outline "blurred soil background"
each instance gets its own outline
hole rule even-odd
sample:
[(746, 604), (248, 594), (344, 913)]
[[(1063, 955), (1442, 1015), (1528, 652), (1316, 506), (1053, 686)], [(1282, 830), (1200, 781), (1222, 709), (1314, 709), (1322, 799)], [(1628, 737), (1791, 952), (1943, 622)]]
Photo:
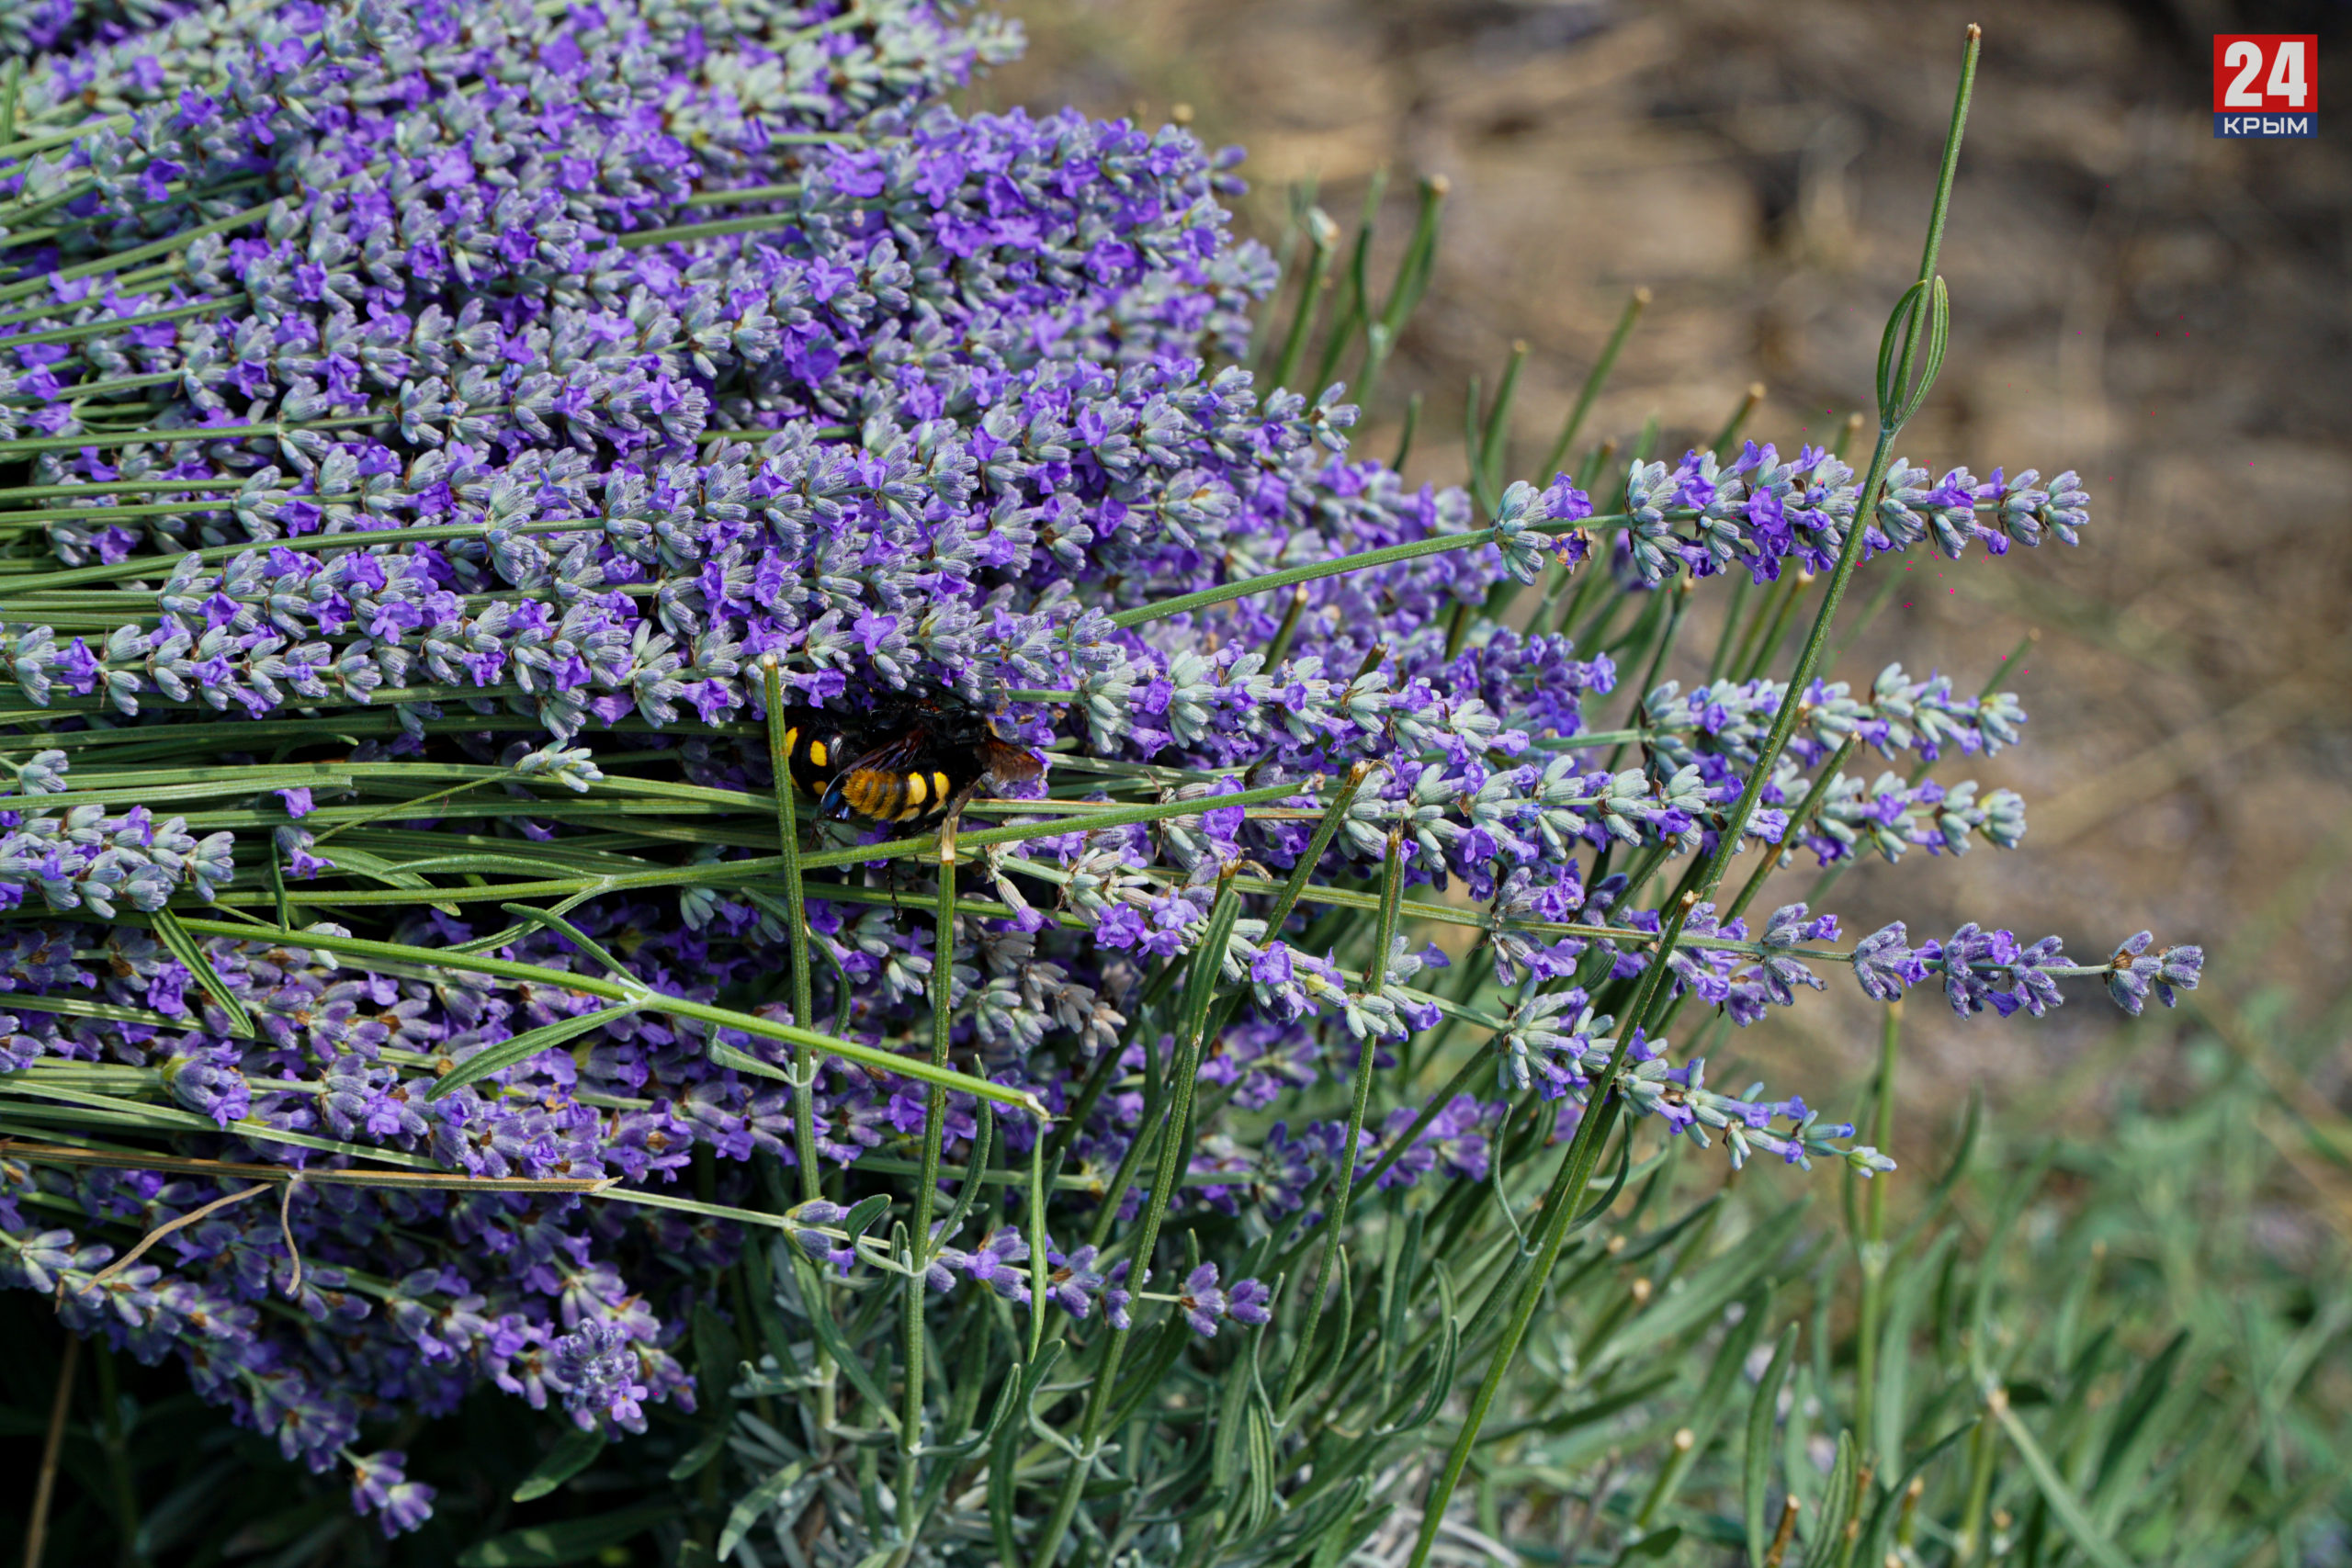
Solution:
[[(2341, 1130), (2352, 1093), (2345, 996), (2352, 927), (2352, 174), (2341, 108), (2322, 108), (2318, 141), (2221, 141), (2211, 134), (2211, 33), (2317, 31), (2327, 101), (2342, 102), (2349, 6), (2287, 0), (1012, 0), (1032, 36), (1028, 58), (986, 81), (974, 107), (1059, 106), (1162, 123), (1184, 105), (1206, 142), (1248, 147), (1242, 231), (1278, 243), (1301, 182), (1351, 237), (1375, 170), (1390, 171), (1372, 274), (1379, 298), (1412, 224), (1417, 176), (1450, 181), (1437, 276), (1358, 432), (1360, 451), (1391, 454), (1408, 392), (1427, 399), (1410, 471), (1458, 484), (1464, 393), (1473, 375), (1492, 389), (1516, 338), (1532, 347), (1514, 413), (1511, 476), (1532, 475), (1634, 287), (1655, 296), (1577, 446), (1633, 438), (1656, 415), (1667, 459), (1711, 438), (1754, 381), (1768, 394), (1745, 431), (1782, 449), (1827, 439), (1867, 400), (1881, 324), (1916, 270), (1966, 23), (1985, 28), (1983, 61), (1941, 265), (1951, 288), (1953, 340), (1939, 383), (1897, 451), (1925, 468), (2079, 469), (2094, 503), (2083, 547), (1872, 563), (1849, 594), (1849, 619), (1894, 572), (1908, 574), (1838, 671), (1862, 688), (1890, 659), (1975, 692), (2030, 628), (2041, 633), (2008, 680), (2031, 715), (2026, 744), (1993, 759), (1947, 759), (1936, 776), (2018, 789), (2030, 802), (2024, 848), (1860, 868), (1830, 898), (1853, 936), (1902, 918), (1916, 942), (1972, 919), (2097, 957), (2136, 931), (2203, 944), (2222, 973), (2197, 998), (2293, 1112)], [(2048, 1020), (1957, 1021), (1928, 991), (1910, 1010), (1902, 1092), (1908, 1137), (1929, 1133), (1970, 1088), (2064, 1121), (2094, 1121), (2121, 1095), (2161, 1103), (2194, 1091), (2173, 1019), (2133, 1029), (2087, 986)], [(1874, 1047), (1872, 1011), (1841, 974), (1794, 1019), (1725, 1042), (1713, 1079), (1743, 1083), (1755, 1068), (1849, 1112)], [(2324, 1161), (2294, 1156), (2321, 1213), (2352, 1218), (2352, 1185)], [(1698, 619), (1666, 672), (1688, 687), (1703, 679), (1714, 630)], [(1806, 896), (1813, 872), (1783, 872), (1758, 907)]]

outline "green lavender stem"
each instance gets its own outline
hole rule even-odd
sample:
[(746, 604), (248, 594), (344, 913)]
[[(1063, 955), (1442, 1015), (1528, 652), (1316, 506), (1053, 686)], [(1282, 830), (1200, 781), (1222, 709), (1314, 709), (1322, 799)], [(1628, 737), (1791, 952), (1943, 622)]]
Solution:
[[(1858, 1327), (1854, 1428), (1868, 1457), (1875, 1444), (1875, 1410), (1879, 1354), (1889, 1256), (1885, 1235), (1887, 1183), (1884, 1178), (1870, 1180), (1864, 1199), (1864, 1225), (1856, 1245), (1861, 1281)], [(1892, 1143), (1894, 1076), (1902, 1022), (1903, 1001), (1899, 998), (1885, 1006), (1882, 1028), (1881, 1051), (1873, 1103), (1873, 1145), (1883, 1150)], [(1879, 1469), (1891, 1472), (1901, 1461), (1898, 1453), (1878, 1453), (1873, 1457)], [(1892, 1355), (1905, 1354), (1905, 1347), (1890, 1347)]]
[(1276, 389), (1288, 388), (1297, 374), (1316, 321), (1320, 314), (1330, 259), (1339, 239), (1336, 225), (1317, 208), (1310, 208), (1304, 220), (1311, 250), (1292, 321), (1269, 385)]
[(1746, 389), (1741, 401), (1727, 419), (1725, 423), (1707, 444), (1708, 449), (1720, 460), (1727, 457), (1732, 444), (1736, 440), (1747, 421), (1762, 402), (1767, 389), (1761, 382), (1754, 382)]
[(1559, 434), (1536, 470), (1539, 477), (1546, 477), (1559, 468), (1634, 327), (1653, 296), (1649, 288), (1635, 288), (1622, 310), (1617, 322), (1600, 356), (1596, 360)]
[[(806, 1028), (812, 1016), (813, 981), (797, 822), (785, 717), (786, 706), (781, 663), (771, 654), (761, 660), (781, 854), (788, 941), (791, 952), (792, 1020)], [(820, 1196), (813, 1123), (814, 1056), (807, 1046), (795, 1048), (794, 1120), (796, 1154), (803, 1201), (812, 1201)]]
[[(1325, 1231), (1325, 1244), (1311, 1292), (1306, 1298), (1299, 1338), (1285, 1376), (1277, 1406), (1277, 1422), (1286, 1422), (1315, 1342), (1355, 1187), (1358, 1143), (1368, 1108), (1376, 1037), (1368, 1030), (1360, 1043), (1350, 1114), (1337, 1166), (1336, 1192)], [(1382, 995), (1402, 895), (1402, 830), (1392, 829), (1387, 844), (1381, 909), (1376, 929), (1374, 949), (1363, 983), (1367, 996)]]
[[(1449, 1500), (1470, 1460), (1481, 1427), (1539, 1305), (1620, 1105), (1615, 1082), (1629, 1055), (1639, 1019), (1658, 993), (1668, 965), (1659, 958), (1645, 968), (1608, 1065), (1590, 1080), (1585, 1111), (1542, 1203), (1544, 1227), (1532, 1263), (1441, 1474), (1423, 1504), (1422, 1525), (1408, 1568), (1423, 1568), (1434, 1543)], [(1660, 938), (1661, 953), (1671, 947), (1695, 903), (1687, 897), (1671, 911)]]
[[(1634, 1036), (1662, 991), (1662, 980), (1690, 909), (1718, 884), (1793, 732), (1799, 704), (1785, 700), (1694, 890), (1677, 901), (1622, 1023), (1619, 1043), (1604, 1071), (1592, 1081), (1588, 1107), (1546, 1201), (1544, 1231), (1537, 1262), (1446, 1463), (1423, 1506), (1423, 1525), (1408, 1568), (1424, 1568), (1449, 1501), (1475, 1448), (1481, 1425), (1543, 1294), (1543, 1287), (1598, 1159), (1600, 1137), (1616, 1109), (1614, 1084)], [(1870, 512), (1885, 474), (1905, 403), (1914, 404), (1928, 388), (1911, 386), (1914, 359), (1928, 323), (1924, 291), (1913, 311), (1892, 392), (1882, 387), (1880, 437), (1860, 494), (1860, 504), (1823, 603), (1789, 684), (1792, 693), (1802, 691), (1818, 667), (1839, 599), (1863, 551)], [(1921, 269), (1921, 288), (1933, 277), (1981, 44), (1981, 29), (1971, 24)]]
[[(935, 1248), (932, 1235), (932, 1213), (937, 1196), (946, 1111), (946, 1085), (934, 1077), (926, 1102), (921, 1172), (914, 1194), (909, 1259), (911, 1270), (904, 1284), (904, 1336), (905, 1359), (896, 1519), (902, 1541), (891, 1560), (894, 1568), (905, 1563), (918, 1544), (922, 1527), (916, 1506), (924, 1399), (926, 1273)], [(956, 852), (952, 817), (940, 836), (937, 867), (938, 886), (932, 978), (933, 1020), (931, 1066), (943, 1073), (946, 1068), (952, 1035), (955, 931), (956, 905)]]
[[(1182, 1013), (1185, 1024), (1171, 1072), (1171, 1102), (1168, 1110), (1154, 1186), (1129, 1255), (1131, 1289), (1140, 1296), (1184, 1157), (1186, 1129), (1196, 1090), (1208, 1006), (1239, 910), (1238, 896), (1228, 879), (1210, 914), (1205, 938), (1193, 955)], [(1042, 1566), (1055, 1563), (1100, 1449), (1102, 1428), (1131, 1328), (1114, 1328), (1091, 1390), (1070, 1467), (1031, 1561)]]

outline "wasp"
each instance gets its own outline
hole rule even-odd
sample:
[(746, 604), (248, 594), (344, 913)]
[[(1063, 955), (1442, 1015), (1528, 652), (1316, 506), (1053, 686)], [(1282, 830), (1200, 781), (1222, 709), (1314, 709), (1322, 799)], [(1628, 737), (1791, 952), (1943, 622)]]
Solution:
[(858, 815), (882, 822), (917, 823), (956, 810), (985, 784), (998, 790), (1042, 777), (1043, 766), (1029, 750), (1001, 739), (983, 715), (945, 698), (920, 697), (883, 700), (859, 723), (808, 708), (786, 713), (786, 750), (796, 786), (818, 797), (819, 816), (837, 820)]

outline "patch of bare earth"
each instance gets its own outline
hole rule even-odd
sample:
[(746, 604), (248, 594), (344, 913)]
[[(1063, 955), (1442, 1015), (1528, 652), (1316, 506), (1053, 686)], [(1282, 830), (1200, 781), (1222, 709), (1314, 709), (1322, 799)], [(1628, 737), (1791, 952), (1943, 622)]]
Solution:
[[(1442, 173), (1452, 183), (1438, 278), (1362, 428), (1367, 451), (1390, 452), (1407, 394), (1422, 391), (1430, 415), (1409, 468), (1432, 480), (1458, 482), (1462, 400), (1472, 375), (1492, 384), (1516, 338), (1533, 346), (1514, 422), (1514, 465), (1540, 459), (1632, 288), (1656, 296), (1586, 433), (1627, 443), (1655, 415), (1668, 457), (1713, 434), (1751, 381), (1768, 389), (1747, 433), (1788, 448), (1828, 437), (1867, 398), (1881, 323), (1915, 272), (1965, 23), (1984, 24), (1985, 51), (1944, 254), (1955, 334), (1941, 380), (1899, 451), (1922, 466), (2080, 470), (2094, 500), (2084, 547), (1868, 567), (1852, 599), (1867, 603), (1891, 571), (1904, 580), (1839, 671), (1863, 683), (1891, 659), (1980, 686), (2030, 627), (2041, 633), (2008, 678), (2031, 714), (2027, 745), (1991, 760), (1951, 759), (1937, 775), (2018, 789), (2030, 802), (2026, 849), (1860, 869), (1833, 897), (1851, 935), (1904, 918), (1917, 941), (1972, 919), (2094, 953), (2145, 926), (2240, 965), (2222, 993), (2242, 1006), (2255, 979), (2290, 988), (2295, 1015), (2320, 1015), (2342, 994), (2352, 940), (2352, 163), (2332, 117), (2317, 141), (2227, 142), (2212, 138), (2207, 70), (2213, 30), (2319, 30), (2330, 59), (2340, 7), (2079, 0), (1604, 4), (1429, 0), (1025, 0), (1031, 55), (982, 87), (975, 101), (1164, 119), (1182, 102), (1205, 141), (1250, 147), (1242, 227), (1273, 243), (1297, 181), (1351, 228), (1374, 169), (1391, 170), (1376, 277), (1410, 226), (1413, 175)], [(2160, 1077), (2169, 1054), (2132, 1054), (2108, 1004), (2081, 988), (2051, 1020), (1958, 1022), (1924, 993), (1913, 1006), (1905, 1084), (1918, 1104), (1945, 1105), (1967, 1085), (2033, 1101)], [(1830, 1000), (1722, 1050), (1790, 1082), (1866, 1061), (1873, 1026), (1868, 1004), (1838, 976)], [(2338, 1047), (2307, 1067), (2313, 1090), (2345, 1103), (2347, 1053)], [(1688, 685), (1703, 677), (1713, 630), (1702, 624), (1667, 671)], [(1810, 871), (1781, 874), (1766, 899), (1804, 897)]]

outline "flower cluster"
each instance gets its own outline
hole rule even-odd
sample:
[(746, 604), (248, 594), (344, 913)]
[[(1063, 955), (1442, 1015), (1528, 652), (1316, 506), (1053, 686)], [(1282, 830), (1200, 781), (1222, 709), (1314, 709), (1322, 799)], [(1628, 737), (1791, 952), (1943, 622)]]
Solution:
[[(178, 816), (158, 823), (143, 805), (112, 817), (102, 804), (70, 805), (61, 814), (38, 808), (0, 812), (0, 910), (21, 907), (28, 892), (38, 892), (46, 909), (61, 913), (85, 909), (103, 919), (112, 919), (119, 904), (141, 911), (154, 911), (182, 890), (208, 902), (234, 875), (232, 835), (224, 831), (196, 838)], [(25, 764), (15, 783), (27, 797), (64, 792), (69, 762), (64, 752), (50, 750)]]
[[(256, 1025), (256, 1039), (240, 1042), (181, 963), (144, 934), (114, 928), (88, 963), (74, 953), (88, 928), (5, 927), (0, 981), (26, 1010), (0, 1016), (12, 1094), (39, 1100), (46, 1090), (135, 1096), (151, 1084), (219, 1132), (184, 1144), (203, 1159), (283, 1163), (296, 1181), (283, 1217), (273, 1204), (232, 1208), (170, 1233), (168, 1258), (107, 1270), (125, 1236), (171, 1224), (240, 1190), (234, 1182), (12, 1166), (0, 1226), (11, 1281), (60, 1295), (74, 1326), (107, 1332), (144, 1360), (175, 1351), (201, 1374), (198, 1386), (316, 1466), (331, 1463), (365, 1416), (390, 1404), (446, 1410), (478, 1379), (544, 1406), (554, 1395), (580, 1424), (642, 1429), (645, 1400), (694, 1400), (670, 1348), (676, 1337), (639, 1293), (650, 1270), (724, 1261), (741, 1243), (735, 1227), (576, 1190), (607, 1176), (634, 1185), (675, 1177), (701, 1145), (726, 1157), (720, 1197), (748, 1193), (743, 1164), (756, 1149), (794, 1160), (787, 1095), (771, 1080), (712, 1062), (704, 1038), (622, 1009), (600, 1027), (435, 1100), (424, 1093), (433, 1075), (524, 1031), (576, 1016), (586, 1001), (559, 981), (587, 959), (559, 936), (517, 942), (507, 956), (544, 965), (549, 983), (506, 987), (447, 973), (430, 982), (339, 969), (324, 952), (209, 942), (206, 960)], [(656, 991), (704, 1000), (753, 983), (782, 962), (753, 921), (725, 915), (701, 933), (626, 907), (587, 916), (587, 930), (632, 952), (632, 972)], [(910, 1151), (922, 1123), (919, 1087), (827, 1063), (812, 1095), (820, 1154), (832, 1163)], [(968, 1247), (943, 1233), (929, 1272), (942, 1290), (963, 1279), (1026, 1300), (1028, 1244), (1019, 1228), (998, 1224)], [(356, 1152), (519, 1185), (485, 1193), (300, 1180), (302, 1170), (346, 1166)], [(1044, 987), (1031, 1035), (1088, 1010), (1092, 991), (974, 933), (967, 957)], [(1123, 1314), (1127, 1296), (1080, 1251), (1053, 1258), (1051, 1299), (1080, 1318), (1099, 1301)], [(1113, 1165), (1142, 1127), (1141, 1107), (1118, 1095), (1085, 1122), (1080, 1168)], [(890, 1263), (836, 1229), (847, 1211), (823, 1202), (795, 1211), (795, 1234), (842, 1265)], [(1262, 1321), (1263, 1286), (1246, 1280), (1223, 1292), (1192, 1289), (1193, 1321)], [(978, 1045), (999, 1077), (1057, 1097), (1068, 1089), (1046, 1055)], [(951, 1158), (972, 1154), (978, 1102), (955, 1095), (944, 1145)], [(331, 1342), (259, 1307), (282, 1298), (339, 1330)], [(104, 1019), (49, 1011), (44, 998), (93, 994), (115, 1011)], [(776, 1064), (786, 1060), (774, 1043), (723, 1030), (717, 1042)], [(1216, 1175), (1214, 1139), (1193, 1164), (1196, 1181)], [(1038, 1134), (1016, 1120), (1002, 1134), (1017, 1152)], [(818, 908), (817, 929), (847, 935), (835, 912)], [(1444, 1125), (1424, 1141), (1442, 1150), (1462, 1130)], [(1206, 1184), (1204, 1201), (1233, 1208), (1232, 1192)]]
[(1909, 987), (1939, 974), (1947, 999), (1962, 1019), (1990, 1009), (2004, 1018), (2022, 1009), (2037, 1018), (2064, 999), (2055, 980), (2062, 977), (2100, 976), (2113, 1002), (2132, 1016), (2139, 1016), (2152, 989), (2166, 1008), (2176, 1004), (2175, 989), (2194, 989), (2201, 975), (2202, 949), (2185, 945), (2167, 947), (2152, 956), (2153, 932), (2141, 931), (2124, 942), (2106, 964), (2086, 965), (2070, 963), (2055, 935), (2022, 947), (2008, 931), (1984, 931), (1973, 922), (1962, 926), (1946, 942), (1930, 941), (1917, 950), (1907, 946), (1905, 925), (1896, 921), (1860, 942), (1851, 956), (1856, 980), (1873, 1000), (1893, 1000)]
[(114, 41), (138, 30), (150, 28), (187, 12), (189, 0), (41, 0), (35, 4), (9, 7), (0, 17), (0, 57), (40, 55), (94, 42)]
[[(1662, 460), (1634, 464), (1627, 481), (1625, 544), (1631, 565), (1643, 581), (1654, 585), (1685, 569), (1707, 576), (1737, 562), (1759, 582), (1776, 581), (1790, 557), (1816, 573), (1832, 567), (1861, 507), (1849, 466), (1821, 448), (1806, 446), (1792, 462), (1782, 463), (1775, 447), (1749, 441), (1736, 460), (1724, 466), (1712, 453), (1692, 451), (1670, 469)], [(1867, 552), (1902, 551), (1928, 539), (1947, 558), (1959, 559), (1973, 540), (1982, 540), (1992, 555), (2005, 555), (2013, 543), (2037, 547), (2045, 533), (2075, 545), (2087, 516), (2086, 497), (2074, 472), (2062, 473), (2043, 491), (2035, 469), (2008, 479), (1999, 468), (1982, 484), (1964, 468), (1953, 468), (1939, 480), (1897, 457), (1864, 525)]]
[[(1272, 262), (1227, 232), (1231, 162), (1175, 128), (952, 112), (942, 94), (1012, 47), (1003, 25), (924, 0), (536, 7), (512, 0), (233, 0), (37, 62), (23, 79), (22, 126), (83, 130), (0, 168), (0, 425), (49, 504), (39, 532), (75, 587), (69, 613), (0, 603), (0, 670), (58, 732), (14, 773), (0, 872), (0, 1095), (25, 1106), (133, 1107), (176, 1128), (164, 1170), (0, 1163), (0, 1271), (145, 1360), (177, 1354), (201, 1393), (323, 1470), (380, 1415), (444, 1412), (483, 1382), (597, 1431), (642, 1429), (648, 1405), (707, 1400), (675, 1354), (697, 1271), (733, 1258), (766, 1177), (803, 1161), (791, 1055), (768, 1035), (662, 1010), (831, 1031), (872, 1065), (820, 1054), (800, 1087), (826, 1192), (779, 1217), (809, 1258), (1126, 1325), (1150, 1301), (1205, 1335), (1268, 1321), (1266, 1284), (1125, 1252), (1170, 1060), (1158, 985), (1202, 942), (1220, 886), (1249, 889), (1222, 962), (1231, 1020), (1207, 1045), (1176, 1213), (1186, 1222), (1309, 1224), (1343, 1173), (1383, 1187), (1487, 1178), (1511, 1127), (1557, 1137), (1592, 1103), (1619, 1042), (1604, 989), (1652, 971), (1659, 870), (1717, 847), (1789, 702), (1798, 709), (1745, 834), (1823, 861), (2018, 841), (2024, 803), (1971, 782), (1832, 775), (1864, 746), (1917, 767), (2016, 744), (2022, 708), (1889, 666), (1868, 688), (1752, 681), (1639, 692), (1625, 731), (1595, 724), (1620, 671), (1563, 632), (1498, 625), (1478, 608), (1557, 556), (1645, 594), (1677, 576), (1825, 569), (1857, 525), (1872, 551), (2075, 540), (2086, 518), (2076, 480), (1895, 470), (1877, 498), (1823, 451), (1634, 464), (1613, 513), (1559, 475), (1477, 504), (1349, 455), (1342, 393), (1263, 388), (1236, 365)], [(991, 845), (951, 927), (909, 920), (841, 861), (807, 883), (813, 1016), (793, 1017), (774, 871), (768, 677), (847, 724), (893, 700), (961, 705), (1057, 764), (1021, 841)], [(1837, 918), (1786, 906), (1758, 928), (1700, 905), (1659, 976), (1665, 995), (1751, 1024), (1842, 961), (1882, 999), (1939, 974), (1960, 1011), (2045, 1010), (2061, 976), (2098, 975), (2127, 1010), (2196, 982), (2197, 951), (2131, 945), (2101, 967), (1973, 927), (1916, 951), (1895, 925), (1839, 954)], [(71, 794), (68, 745), (160, 739), (222, 717), (335, 751), (333, 786), (229, 761), (229, 820), (267, 828), (266, 855)], [(917, 1154), (1017, 1168), (1046, 1134), (870, 1055), (927, 1055), (939, 995), (955, 1069), (1052, 1112), (1065, 1161), (1048, 1213), (975, 1180), (909, 1258), (871, 1205)], [(1638, 1032), (1614, 1086), (1635, 1113), (1747, 1156), (1892, 1168), (1795, 1098), (1725, 1097)], [(1405, 936), (1347, 965), (1262, 880), (1297, 873), (1313, 897), (1393, 863), (1405, 887), (1466, 890), (1488, 956), (1439, 994), (1442, 954)], [(1504, 1099), (1396, 1106), (1354, 1132), (1292, 1103), (1449, 1017), (1487, 1031)], [(414, 901), (381, 931), (412, 957), (342, 967), (322, 944), (164, 939), (130, 919), (185, 893), (372, 919), (356, 886)], [(577, 878), (562, 933), (451, 912), (518, 865)], [(354, 1501), (399, 1530), (431, 1504), (394, 1451), (355, 1460)], [(616, 833), (590, 813), (635, 791), (694, 804), (695, 831)], [(434, 953), (471, 942), (533, 977), (483, 979)], [(1290, 594), (1219, 592), (1280, 571), (1309, 573)], [(1102, 809), (1142, 804), (1185, 814), (1090, 826)], [(495, 816), (447, 797), (487, 784), (507, 792)], [(1490, 974), (1502, 1010), (1464, 1005)]]

